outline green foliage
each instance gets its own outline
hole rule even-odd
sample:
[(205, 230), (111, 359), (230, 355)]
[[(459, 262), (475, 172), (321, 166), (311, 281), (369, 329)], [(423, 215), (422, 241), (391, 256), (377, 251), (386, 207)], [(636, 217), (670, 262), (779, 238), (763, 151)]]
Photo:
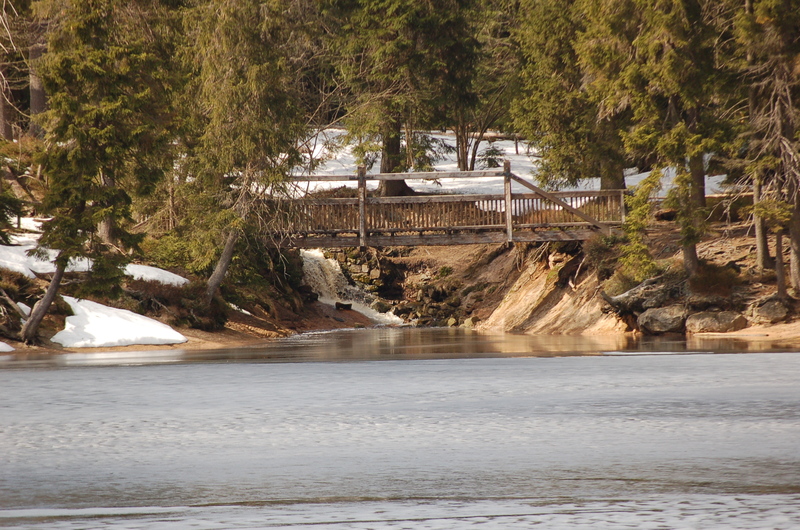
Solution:
[(603, 281), (611, 277), (615, 272), (617, 263), (621, 255), (621, 247), (626, 240), (615, 235), (606, 236), (601, 234), (597, 234), (590, 239), (584, 242), (582, 248), (589, 266), (595, 269), (599, 280)]
[(721, 296), (726, 298), (731, 296), (733, 288), (741, 284), (741, 278), (738, 272), (730, 267), (716, 265), (708, 263), (703, 263), (696, 274), (689, 279), (689, 287), (693, 293)]
[[(391, 143), (398, 142), (401, 128), (412, 130), (441, 124), (450, 107), (469, 98), (476, 57), (476, 41), (467, 22), (467, 14), (474, 0), (445, 0), (433, 3), (410, 0), (323, 0), (322, 7), (328, 24), (334, 28), (329, 45), (335, 60), (337, 72), (349, 94), (347, 125), (353, 139), (381, 143), (383, 151), (382, 168), (396, 171), (402, 159)], [(406, 166), (412, 165), (415, 157), (406, 155)]]
[(512, 109), (516, 129), (525, 136), (541, 159), (537, 175), (542, 184), (550, 188), (576, 184), (580, 179), (600, 177), (603, 188), (622, 188), (625, 155), (619, 133), (627, 117), (625, 113), (601, 114), (599, 105), (587, 90), (587, 74), (580, 64), (576, 48), (580, 33), (585, 30), (585, 15), (577, 2), (556, 0), (526, 0), (521, 8), (524, 18), (515, 35), (523, 57), (521, 94), (515, 100)]
[(501, 167), (501, 163), (504, 152), (492, 143), (491, 145), (485, 149), (479, 154), (478, 159), (479, 163), (478, 166), (480, 169), (495, 168)]
[(653, 170), (635, 189), (633, 194), (625, 197), (627, 213), (623, 227), (628, 242), (623, 246), (620, 262), (623, 275), (638, 283), (658, 272), (659, 268), (650, 253), (647, 240), (646, 231), (650, 220), (652, 208), (651, 198), (660, 187), (661, 171)]
[(93, 259), (91, 290), (110, 289), (109, 294), (118, 295), (119, 268), (128, 261), (124, 254), (110, 254), (96, 233), (100, 222), (109, 221), (116, 227), (114, 238), (123, 248), (135, 248), (142, 237), (128, 231), (125, 224), (131, 221), (131, 195), (148, 192), (163, 175), (171, 138), (168, 127), (170, 70), (150, 39), (158, 3), (145, 10), (140, 3), (117, 0), (100, 0), (85, 2), (75, 0), (57, 7), (59, 23), (50, 34), (49, 49), (37, 66), (49, 96), (49, 108), (41, 122), (46, 132), (45, 149), (37, 159), (48, 177), (49, 187), (41, 205), (41, 212), (53, 218), (44, 224), (40, 246), (59, 250), (58, 262), (65, 263), (71, 258), (88, 257)]

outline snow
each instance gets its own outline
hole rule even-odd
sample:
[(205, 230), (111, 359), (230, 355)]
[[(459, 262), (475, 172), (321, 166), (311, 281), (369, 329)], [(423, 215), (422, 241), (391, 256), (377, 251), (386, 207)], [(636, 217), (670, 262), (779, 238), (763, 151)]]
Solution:
[(71, 306), (74, 315), (67, 317), (65, 329), (53, 336), (51, 340), (66, 347), (105, 347), (135, 345), (158, 345), (182, 343), (188, 341), (185, 337), (165, 324), (130, 311), (108, 307), (95, 302), (64, 296), (64, 300)]
[[(357, 164), (352, 145), (336, 149), (332, 147), (345, 132), (339, 128), (321, 132), (321, 143), (314, 149), (314, 156), (324, 158), (326, 162), (314, 171), (314, 175), (337, 176), (351, 177), (356, 173)], [(433, 181), (406, 181), (416, 191), (427, 193), (446, 191), (467, 194), (503, 194), (503, 177), (474, 177), (476, 178), (440, 179)], [(514, 140), (498, 140), (493, 142), (483, 141), (479, 150), (481, 152), (490, 145), (501, 152), (499, 159), (509, 160), (511, 164), (511, 171), (520, 177), (532, 179), (538, 169), (538, 158), (534, 155), (529, 155), (523, 142), (516, 146)], [(357, 187), (357, 182), (333, 181), (335, 182), (311, 182), (300, 191), (311, 191), (341, 187)], [(706, 181), (706, 194), (725, 193), (723, 182), (726, 176), (707, 176)], [(441, 172), (458, 171), (456, 154), (445, 155), (444, 160), (437, 162), (434, 169)], [(600, 178), (591, 178), (580, 182), (577, 186), (563, 189), (563, 191), (582, 190), (600, 190)], [(675, 172), (665, 171), (662, 180), (662, 188), (658, 194), (662, 198), (671, 187)], [(636, 185), (649, 174), (634, 171), (626, 175), (626, 184), (629, 188)], [(451, 132), (430, 134), (435, 138), (455, 147), (455, 135)], [(374, 174), (379, 172), (380, 163), (378, 160), (367, 173)], [(377, 187), (377, 182), (367, 182), (368, 188), (373, 189)]]
[(125, 274), (135, 279), (150, 281), (156, 281), (168, 285), (181, 286), (189, 283), (189, 280), (176, 274), (154, 267), (136, 264), (128, 264), (125, 270)]
[[(108, 307), (97, 303), (64, 296), (76, 315), (67, 318), (65, 329), (54, 336), (52, 340), (66, 347), (102, 347), (132, 345), (154, 345), (182, 343), (188, 341), (185, 337), (165, 324), (128, 311)], [(54, 272), (56, 251), (46, 250), (47, 258), (43, 260), (28, 255), (28, 251), (36, 247), (39, 233), (31, 232), (12, 236), (12, 245), (0, 245), (0, 267), (17, 272), (29, 278), (35, 278), (37, 274), (46, 274)], [(124, 273), (136, 279), (178, 286), (187, 284), (188, 280), (176, 274), (154, 267), (129, 263)], [(87, 259), (70, 261), (67, 272), (84, 272), (90, 269), (91, 261)], [(39, 230), (41, 220), (23, 218), (20, 226), (28, 230)], [(14, 350), (7, 344), (0, 342), (0, 352)], [(31, 308), (20, 302), (19, 307), (29, 314)]]

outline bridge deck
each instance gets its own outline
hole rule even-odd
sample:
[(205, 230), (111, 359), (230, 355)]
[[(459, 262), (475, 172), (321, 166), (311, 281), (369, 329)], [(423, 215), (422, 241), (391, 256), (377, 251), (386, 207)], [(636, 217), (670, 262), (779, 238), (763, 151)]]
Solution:
[[(304, 248), (373, 246), (455, 245), (488, 243), (586, 240), (599, 231), (605, 233), (624, 220), (624, 190), (585, 191), (549, 193), (514, 175), (507, 170), (461, 173), (420, 173), (365, 175), (363, 171), (354, 179), (359, 181), (358, 198), (306, 198), (288, 201), (288, 208), (277, 208), (273, 226), (283, 245)], [(477, 177), (504, 176), (504, 195), (421, 195), (409, 197), (366, 197), (366, 180)], [(512, 193), (511, 183), (520, 184), (533, 193)], [(342, 177), (313, 177), (305, 180), (342, 180)]]

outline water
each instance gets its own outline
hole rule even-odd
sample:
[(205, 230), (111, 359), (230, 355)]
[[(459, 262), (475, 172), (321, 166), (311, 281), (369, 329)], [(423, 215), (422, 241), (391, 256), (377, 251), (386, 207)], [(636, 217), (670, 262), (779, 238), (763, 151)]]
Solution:
[(336, 302), (350, 303), (353, 309), (365, 315), (378, 324), (402, 324), (403, 320), (394, 314), (377, 312), (369, 306), (376, 299), (364, 290), (350, 284), (342, 272), (339, 264), (336, 260), (325, 258), (323, 251), (319, 249), (300, 250), (303, 261), (303, 277), (304, 283), (312, 288), (319, 296), (319, 302), (334, 306)]
[(198, 353), (179, 352), (71, 354), (51, 359), (14, 354), (0, 358), (0, 526), (24, 528), (427, 528), (606, 528), (799, 528), (800, 517), (800, 353), (687, 353), (685, 343), (649, 343), (633, 355), (616, 341), (510, 336), (490, 337), (453, 330), (382, 329), (307, 335), (251, 349)]

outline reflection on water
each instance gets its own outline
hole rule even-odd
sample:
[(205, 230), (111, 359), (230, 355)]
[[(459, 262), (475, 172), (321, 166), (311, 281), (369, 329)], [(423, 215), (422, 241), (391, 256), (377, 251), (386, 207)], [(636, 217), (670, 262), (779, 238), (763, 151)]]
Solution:
[(774, 352), (755, 355), (696, 354), (702, 346), (664, 339), (631, 344), (614, 337), (564, 337), (488, 336), (456, 330), (380, 329), (303, 335), (250, 348), (218, 352), (153, 351), (66, 354), (38, 360), (15, 355), (0, 359), (0, 526), (26, 528), (422, 528), (433, 529), (546, 527), (731, 528), (800, 528), (800, 353)]
[(767, 343), (752, 344), (741, 340), (724, 338), (640, 337), (629, 335), (517, 335), (511, 334), (493, 335), (453, 328), (387, 328), (344, 330), (303, 334), (283, 339), (266, 341), (262, 344), (243, 348), (212, 350), (183, 350), (179, 349), (140, 351), (83, 351), (79, 353), (44, 354), (19, 351), (0, 356), (0, 369), (42, 366), (105, 365), (243, 361), (282, 362), (396, 360), (401, 359), (485, 358), (494, 357), (542, 357), (613, 354), (617, 352), (640, 353), (683, 353), (716, 352), (779, 351)]

